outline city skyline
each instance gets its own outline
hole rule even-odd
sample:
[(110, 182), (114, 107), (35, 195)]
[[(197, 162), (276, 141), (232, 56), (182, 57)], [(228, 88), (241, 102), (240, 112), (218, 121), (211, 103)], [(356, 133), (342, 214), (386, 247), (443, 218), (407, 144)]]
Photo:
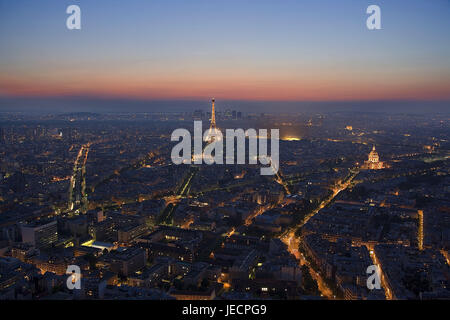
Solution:
[[(419, 115), (371, 113), (324, 113), (288, 115), (243, 114), (233, 109), (213, 115), (212, 101), (208, 112), (134, 114), (130, 112), (110, 114), (76, 113), (35, 115), (20, 113), (0, 113), (0, 299), (66, 300), (133, 299), (221, 300), (288, 299), (298, 307), (301, 300), (432, 300), (449, 298), (449, 160), (448, 117), (428, 114)], [(171, 139), (174, 130), (198, 120), (206, 121), (206, 128), (213, 124), (214, 117), (219, 128), (244, 128), (271, 123), (280, 128), (278, 173), (272, 176), (261, 175), (259, 164), (177, 164), (171, 156), (177, 142)], [(69, 272), (76, 273), (75, 279), (82, 279), (77, 289)]]
[[(0, 304), (6, 300), (31, 301), (113, 300), (112, 310), (123, 300), (158, 300), (144, 305), (146, 314), (161, 310), (168, 316), (224, 318), (236, 317), (280, 318), (286, 310), (301, 311), (308, 301), (371, 300), (450, 300), (450, 41), (450, 1), (446, 0), (302, 0), (128, 0), (0, 0)], [(315, 313), (325, 309), (311, 303)]]

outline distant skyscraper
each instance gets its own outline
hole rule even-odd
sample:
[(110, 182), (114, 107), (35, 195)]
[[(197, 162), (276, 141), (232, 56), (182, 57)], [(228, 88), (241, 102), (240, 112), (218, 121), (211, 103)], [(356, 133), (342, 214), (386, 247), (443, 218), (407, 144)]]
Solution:
[(419, 250), (423, 250), (423, 246), (424, 230), (424, 226), (423, 221), (424, 219), (423, 214), (423, 210), (418, 210), (419, 223), (418, 232), (418, 246)]
[(204, 116), (204, 114), (203, 110), (195, 110), (193, 114), (194, 121), (195, 120), (202, 120)]

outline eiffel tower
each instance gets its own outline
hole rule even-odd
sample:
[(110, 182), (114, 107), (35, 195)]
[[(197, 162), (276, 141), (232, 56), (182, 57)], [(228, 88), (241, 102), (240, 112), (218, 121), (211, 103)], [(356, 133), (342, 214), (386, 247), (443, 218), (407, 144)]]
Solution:
[(210, 142), (214, 141), (214, 138), (213, 133), (214, 135), (217, 131), (215, 116), (215, 100), (213, 97), (212, 102), (212, 107), (211, 118), (211, 122), (209, 132), (208, 142)]
[(212, 101), (212, 105), (211, 122), (210, 128), (211, 132), (216, 130), (215, 111), (215, 100), (213, 97)]

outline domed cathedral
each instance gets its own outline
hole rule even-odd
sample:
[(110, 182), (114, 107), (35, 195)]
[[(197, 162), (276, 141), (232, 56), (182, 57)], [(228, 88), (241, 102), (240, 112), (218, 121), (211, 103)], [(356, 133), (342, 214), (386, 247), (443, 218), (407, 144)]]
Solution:
[(368, 160), (363, 163), (365, 164), (361, 167), (364, 169), (373, 170), (383, 169), (387, 167), (385, 163), (381, 161), (380, 162), (379, 156), (374, 145), (370, 153), (369, 152)]
[(375, 146), (373, 146), (373, 147), (370, 153), (369, 152), (368, 162), (374, 163), (378, 163), (379, 161), (379, 156), (375, 148)]

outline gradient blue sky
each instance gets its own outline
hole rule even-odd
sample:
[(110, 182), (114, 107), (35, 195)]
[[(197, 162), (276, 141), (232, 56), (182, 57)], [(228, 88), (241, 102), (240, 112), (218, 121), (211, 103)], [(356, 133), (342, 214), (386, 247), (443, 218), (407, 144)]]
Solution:
[[(182, 0), (0, 0), (0, 95), (7, 98), (34, 97), (92, 97), (130, 99), (208, 99), (212, 96), (223, 100), (320, 101), (377, 100), (450, 100), (450, 0), (351, 1), (347, 0), (271, 0)], [(78, 4), (82, 11), (82, 31), (68, 31), (65, 26), (67, 5)], [(366, 7), (371, 4), (378, 4), (382, 11), (382, 30), (370, 31), (366, 28)]]

